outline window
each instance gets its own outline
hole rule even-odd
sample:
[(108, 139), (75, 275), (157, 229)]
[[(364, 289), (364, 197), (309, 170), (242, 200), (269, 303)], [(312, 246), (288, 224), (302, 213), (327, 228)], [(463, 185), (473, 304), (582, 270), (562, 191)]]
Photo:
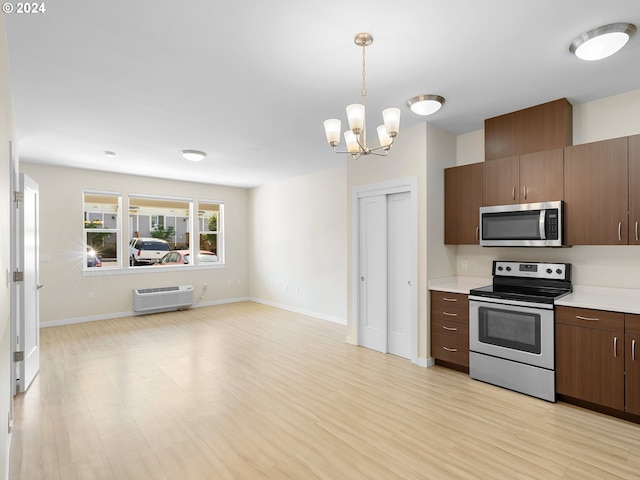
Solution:
[(120, 264), (119, 256), (120, 248), (120, 227), (121, 195), (116, 193), (84, 191), (83, 195), (84, 209), (84, 249), (86, 257), (84, 264), (84, 269), (107, 268), (118, 268)]
[[(142, 194), (131, 194), (124, 205), (120, 193), (85, 190), (83, 194), (83, 226), (84, 244), (81, 251), (84, 263), (83, 270), (99, 273), (109, 269), (117, 269), (121, 272), (159, 265), (165, 267), (194, 265), (215, 266), (224, 264), (223, 245), (223, 202), (200, 200), (195, 211), (193, 200), (188, 198), (166, 197)], [(128, 217), (129, 240), (121, 233), (126, 231)], [(122, 215), (123, 204), (128, 216)]]
[[(133, 237), (130, 242), (129, 253), (129, 265), (134, 267), (158, 264), (162, 258), (169, 250), (190, 250), (190, 223), (192, 204), (191, 199), (165, 197), (146, 195), (130, 195), (129, 200), (129, 229)], [(135, 243), (137, 239), (145, 241)]]
[[(223, 249), (223, 237), (222, 233), (223, 219), (223, 204), (219, 202), (213, 202), (200, 200), (198, 214), (198, 228), (200, 236), (199, 243), (200, 252), (199, 263), (223, 262)], [(205, 256), (204, 252), (208, 252), (213, 253), (216, 257), (214, 261), (211, 255)]]

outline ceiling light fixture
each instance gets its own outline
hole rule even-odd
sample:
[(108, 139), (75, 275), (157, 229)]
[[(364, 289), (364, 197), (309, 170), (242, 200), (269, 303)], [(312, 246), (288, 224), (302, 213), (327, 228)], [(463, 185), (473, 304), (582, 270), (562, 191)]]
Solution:
[(207, 154), (205, 152), (197, 150), (187, 149), (185, 150), (181, 150), (180, 152), (185, 159), (195, 162), (199, 162), (205, 158)]
[(425, 116), (430, 115), (436, 112), (441, 108), (445, 101), (444, 97), (437, 95), (420, 95), (410, 99), (407, 103), (408, 105), (414, 113)]
[(116, 153), (112, 151), (104, 151), (104, 155), (111, 158), (116, 157)]
[(622, 48), (636, 32), (636, 26), (629, 23), (615, 23), (596, 28), (581, 34), (572, 41), (569, 48), (569, 51), (581, 59), (590, 61), (603, 59), (614, 54)]
[(373, 35), (365, 32), (356, 34), (354, 41), (356, 45), (362, 47), (362, 71), (361, 104), (351, 104), (346, 107), (349, 127), (344, 133), (347, 151), (339, 151), (335, 148), (339, 145), (341, 130), (341, 121), (337, 119), (329, 119), (324, 122), (325, 131), (328, 142), (333, 149), (335, 153), (349, 153), (355, 158), (370, 154), (386, 156), (399, 131), (400, 109), (393, 107), (382, 110), (384, 125), (377, 126), (377, 130), (380, 146), (372, 148), (366, 146), (365, 106), (367, 93), (366, 86), (366, 71), (365, 48), (373, 43)]

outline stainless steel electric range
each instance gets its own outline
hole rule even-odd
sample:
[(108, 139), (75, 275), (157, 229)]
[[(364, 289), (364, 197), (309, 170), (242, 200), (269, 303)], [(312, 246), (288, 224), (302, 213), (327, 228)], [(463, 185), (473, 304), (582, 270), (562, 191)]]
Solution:
[(555, 301), (571, 292), (571, 264), (565, 263), (521, 262), (511, 261), (493, 261), (493, 284), (471, 290), (469, 296), (469, 316), (470, 344), (469, 373), (472, 378), (553, 402), (556, 400), (555, 385)]

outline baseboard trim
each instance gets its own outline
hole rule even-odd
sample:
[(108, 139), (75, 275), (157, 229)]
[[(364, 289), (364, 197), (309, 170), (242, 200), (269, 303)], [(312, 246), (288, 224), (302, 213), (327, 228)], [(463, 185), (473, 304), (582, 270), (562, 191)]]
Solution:
[(342, 325), (347, 325), (346, 319), (338, 317), (322, 314), (315, 312), (287, 305), (269, 301), (254, 297), (250, 297), (249, 300), (254, 302), (281, 309), (323, 320)]
[[(40, 328), (45, 328), (83, 323), (121, 318), (147, 315), (154, 312), (145, 313), (139, 312), (129, 311), (127, 312), (118, 312), (109, 314), (63, 319), (40, 323)], [(232, 303), (236, 303), (250, 300), (250, 297), (241, 297), (237, 298), (227, 299), (195, 303), (191, 308), (195, 308), (218, 305)]]

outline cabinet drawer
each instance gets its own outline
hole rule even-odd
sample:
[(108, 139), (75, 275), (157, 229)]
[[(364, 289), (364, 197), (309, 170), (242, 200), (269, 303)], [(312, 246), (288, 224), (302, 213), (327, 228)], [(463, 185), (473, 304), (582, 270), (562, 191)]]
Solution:
[(450, 336), (456, 338), (456, 341), (468, 347), (469, 341), (469, 328), (468, 323), (455, 322), (439, 318), (432, 318), (431, 329), (432, 334), (438, 334)]
[(431, 306), (431, 315), (432, 323), (436, 318), (445, 321), (451, 321), (464, 323), (468, 325), (469, 313), (468, 306), (464, 307), (456, 305), (444, 305), (439, 304)]
[(457, 338), (452, 336), (439, 334), (433, 334), (431, 342), (432, 348), (432, 356), (440, 360), (467, 367), (469, 366), (469, 353), (468, 344), (466, 345), (457, 341)]
[(635, 335), (640, 335), (640, 315), (632, 314), (625, 314), (625, 333)]
[(622, 333), (624, 332), (625, 321), (623, 313), (579, 308), (559, 306), (556, 310), (556, 323), (566, 325), (577, 326), (599, 330), (603, 330)]
[(460, 308), (467, 309), (468, 311), (468, 295), (464, 294), (454, 293), (435, 291), (431, 291), (431, 299), (432, 305), (457, 306)]

